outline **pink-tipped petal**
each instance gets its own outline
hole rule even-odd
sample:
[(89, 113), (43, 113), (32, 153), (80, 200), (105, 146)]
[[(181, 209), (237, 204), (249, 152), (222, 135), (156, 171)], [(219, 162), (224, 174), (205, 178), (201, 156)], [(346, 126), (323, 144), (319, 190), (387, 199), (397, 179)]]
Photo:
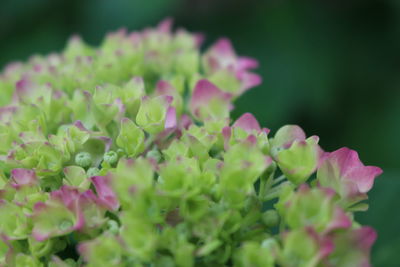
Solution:
[(80, 194), (78, 189), (70, 186), (64, 185), (58, 190), (51, 192), (50, 195), (51, 199), (56, 200), (62, 203), (68, 208), (72, 211), (75, 211), (75, 203), (78, 198)]
[(296, 125), (287, 125), (280, 128), (275, 135), (273, 142), (274, 147), (289, 148), (294, 141), (303, 141), (307, 138), (302, 128)]
[(15, 182), (17, 186), (24, 185), (35, 185), (37, 182), (37, 178), (35, 173), (33, 170), (27, 169), (17, 168), (19, 169), (13, 169), (11, 172), (11, 176), (12, 178)]
[(207, 108), (209, 104), (213, 101), (218, 101), (221, 105), (225, 105), (228, 110), (229, 110), (231, 106), (230, 102), (232, 97), (232, 95), (228, 93), (222, 91), (212, 83), (205, 79), (201, 79), (203, 80), (199, 80), (195, 86), (190, 103), (190, 109), (193, 115), (197, 117), (202, 117), (202, 110), (207, 112)]
[(250, 113), (245, 113), (238, 119), (236, 121), (233, 125), (233, 127), (238, 127), (244, 130), (249, 133), (252, 133), (253, 131), (260, 132), (261, 130), (260, 126), (256, 118)]
[(84, 131), (88, 132), (90, 131), (86, 128), (85, 127), (81, 121), (80, 120), (76, 120), (78, 121), (75, 121), (73, 125), (75, 126), (82, 131)]
[(319, 248), (318, 257), (319, 260), (326, 258), (328, 256), (333, 252), (334, 248), (334, 244), (332, 240), (327, 236), (318, 234), (313, 227), (306, 227), (306, 231), (311, 238), (317, 243)]
[(320, 248), (319, 255), (320, 259), (326, 258), (328, 256), (333, 252), (334, 248), (334, 244), (329, 238), (325, 238), (320, 241)]
[(246, 142), (247, 142), (252, 145), (255, 146), (257, 144), (257, 140), (256, 136), (255, 136), (251, 134), (252, 135), (250, 135), (246, 138)]
[(252, 58), (246, 57), (239, 57), (238, 60), (238, 67), (241, 69), (250, 69), (257, 68), (259, 65), (258, 61)]
[(176, 90), (169, 82), (164, 80), (161, 80), (157, 82), (156, 87), (156, 91), (157, 95), (172, 95), (176, 94)]
[(375, 230), (371, 227), (365, 226), (358, 229), (354, 230), (353, 235), (353, 237), (357, 244), (359, 248), (366, 252), (369, 252), (372, 246), (376, 240), (377, 238), (377, 234)]
[(41, 232), (36, 229), (33, 229), (32, 231), (32, 235), (35, 240), (40, 242), (44, 241), (50, 237), (50, 234), (46, 234)]
[(205, 79), (203, 79), (198, 81), (195, 87), (192, 97), (192, 107), (196, 107), (200, 105), (207, 104), (208, 101), (213, 98), (222, 98), (224, 99), (229, 98), (229, 94), (227, 94), (223, 92), (212, 83)]
[(118, 209), (119, 207), (119, 203), (117, 198), (110, 186), (110, 181), (111, 177), (109, 176), (95, 176), (91, 178), (91, 179), (96, 189), (97, 194), (101, 203), (109, 209), (114, 211)]
[(165, 19), (158, 24), (157, 29), (159, 31), (163, 33), (170, 33), (172, 28), (173, 23), (173, 19), (171, 18), (167, 18)]
[(329, 232), (338, 229), (343, 229), (350, 228), (352, 224), (352, 222), (350, 219), (341, 208), (337, 207), (336, 208), (334, 212), (333, 217), (331, 222), (328, 226), (326, 230), (326, 232)]
[(179, 120), (180, 128), (186, 129), (190, 129), (189, 128), (193, 123), (192, 119), (187, 114), (183, 114), (181, 117), (180, 122)]
[(242, 91), (245, 91), (252, 88), (257, 86), (261, 84), (262, 82), (262, 77), (254, 73), (246, 72), (244, 72), (237, 75), (240, 81), (241, 79), (242, 83)]
[(16, 82), (16, 91), (17, 95), (21, 96), (27, 94), (32, 87), (32, 82), (26, 77), (25, 77), (20, 80)]
[(205, 38), (204, 34), (200, 33), (196, 33), (193, 35), (195, 42), (196, 46), (199, 47), (201, 46), (205, 39)]
[[(382, 169), (372, 166), (365, 166), (360, 160), (357, 152), (345, 147), (330, 153), (330, 154), (326, 156), (319, 169), (321, 185), (326, 186), (336, 186), (336, 190), (343, 195), (351, 197), (366, 193), (373, 187), (374, 179), (382, 173)], [(332, 181), (338, 181), (335, 183)]]
[(176, 128), (177, 124), (177, 122), (176, 109), (174, 107), (170, 106), (167, 110), (166, 114), (165, 123), (165, 129), (172, 129)]
[(222, 129), (222, 134), (224, 141), (224, 149), (227, 150), (229, 149), (229, 142), (232, 135), (232, 131), (231, 127), (227, 126)]
[(218, 54), (221, 56), (230, 57), (234, 57), (236, 56), (232, 44), (229, 39), (225, 38), (220, 38), (211, 48), (211, 50), (217, 54)]

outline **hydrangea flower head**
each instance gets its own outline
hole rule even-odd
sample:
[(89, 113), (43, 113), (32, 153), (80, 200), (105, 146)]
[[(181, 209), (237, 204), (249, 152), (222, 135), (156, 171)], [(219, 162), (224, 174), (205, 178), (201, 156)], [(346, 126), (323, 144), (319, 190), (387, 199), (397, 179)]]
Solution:
[(329, 153), (322, 150), (317, 136), (308, 137), (298, 125), (286, 125), (271, 135), (269, 128), (263, 128), (252, 114), (246, 113), (233, 121), (230, 115), (235, 100), (246, 91), (261, 83), (261, 77), (253, 71), (259, 65), (255, 59), (238, 55), (229, 39), (221, 38), (203, 52), (200, 47), (202, 36), (182, 30), (173, 31), (169, 18), (156, 27), (130, 33), (124, 30), (108, 34), (99, 47), (92, 47), (76, 36), (71, 38), (63, 52), (31, 57), (27, 62), (10, 63), (0, 76), (0, 266), (176, 266), (185, 267), (208, 266), (262, 267), (275, 266), (369, 266), (369, 254), (376, 237), (374, 229), (355, 222), (353, 212), (366, 209), (360, 201), (365, 199), (381, 169), (363, 165), (355, 151), (345, 148)]

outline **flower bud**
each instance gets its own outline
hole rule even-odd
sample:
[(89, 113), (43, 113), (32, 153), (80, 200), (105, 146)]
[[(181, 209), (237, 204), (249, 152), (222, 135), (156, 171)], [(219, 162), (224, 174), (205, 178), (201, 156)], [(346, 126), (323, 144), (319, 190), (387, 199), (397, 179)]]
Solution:
[(278, 225), (279, 221), (279, 216), (276, 210), (270, 209), (272, 210), (267, 210), (267, 211), (263, 213), (261, 218), (263, 223), (268, 227), (274, 227)]
[(75, 157), (75, 163), (80, 166), (84, 168), (85, 168), (89, 167), (92, 163), (92, 159), (91, 155), (87, 152), (79, 152)]
[(99, 175), (100, 170), (96, 167), (92, 167), (88, 169), (86, 173), (88, 177), (91, 177)]
[(103, 157), (103, 160), (111, 165), (115, 165), (118, 161), (118, 154), (114, 151), (109, 151), (105, 153)]

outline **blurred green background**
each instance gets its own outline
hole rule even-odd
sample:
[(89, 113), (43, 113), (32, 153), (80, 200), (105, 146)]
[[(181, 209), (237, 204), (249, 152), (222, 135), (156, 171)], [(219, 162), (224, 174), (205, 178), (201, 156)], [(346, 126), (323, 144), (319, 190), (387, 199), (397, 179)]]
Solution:
[(248, 111), (253, 113), (263, 125), (275, 131), (281, 126), (288, 123), (301, 125), (309, 135), (320, 135), (322, 147), (329, 152), (345, 145), (358, 151), (365, 164), (381, 166), (385, 173), (376, 180), (375, 186), (370, 195), (370, 210), (366, 213), (357, 214), (359, 221), (377, 228), (379, 238), (373, 250), (373, 266), (400, 266), (400, 156), (400, 0), (316, 0), (312, 1), (258, 0), (32, 0), (0, 0), (0, 68), (10, 61), (25, 60), (34, 53), (44, 53), (61, 50), (70, 35), (76, 33), (91, 44), (98, 44), (106, 32), (123, 27), (132, 30), (154, 25), (167, 16), (174, 17), (176, 26), (205, 33), (207, 46), (221, 36), (230, 37), (238, 53), (258, 58), (261, 66), (258, 70), (264, 80), (263, 84), (242, 96), (237, 102), (234, 117)]

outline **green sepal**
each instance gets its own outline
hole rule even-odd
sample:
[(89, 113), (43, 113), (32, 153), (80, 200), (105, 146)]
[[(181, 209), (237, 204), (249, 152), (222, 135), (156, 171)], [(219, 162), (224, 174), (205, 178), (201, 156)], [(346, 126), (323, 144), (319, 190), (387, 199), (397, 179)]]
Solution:
[(127, 118), (122, 118), (121, 123), (120, 132), (116, 140), (117, 146), (124, 150), (126, 154), (130, 157), (134, 157), (142, 153), (145, 147), (145, 137), (144, 133), (134, 122)]
[(318, 138), (314, 137), (311, 137), (304, 141), (294, 141), (291, 146), (287, 149), (282, 150), (278, 152), (277, 157), (277, 162), (279, 167), (287, 178), (288, 180), (297, 185), (305, 182), (315, 171), (318, 165), (320, 158), (320, 149), (318, 145)]

